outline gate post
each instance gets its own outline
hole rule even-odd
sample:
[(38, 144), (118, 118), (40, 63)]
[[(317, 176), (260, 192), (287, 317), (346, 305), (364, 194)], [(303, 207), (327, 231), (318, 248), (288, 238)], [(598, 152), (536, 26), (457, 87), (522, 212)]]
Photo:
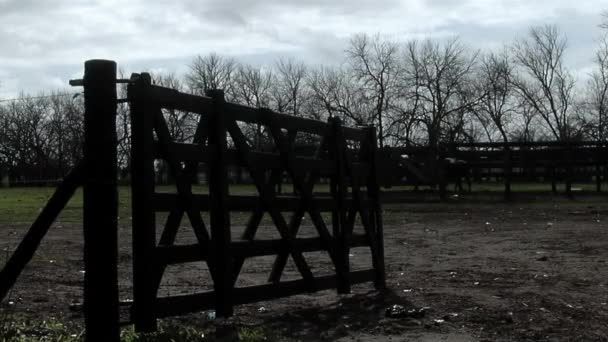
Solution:
[(372, 199), (370, 221), (373, 226), (376, 240), (374, 244), (375, 253), (372, 251), (372, 261), (375, 272), (374, 284), (376, 289), (383, 290), (386, 288), (386, 280), (384, 256), (384, 239), (382, 215), (382, 210), (380, 198), (380, 193), (378, 169), (378, 152), (376, 130), (374, 126), (369, 126), (367, 134), (367, 139), (369, 139), (370, 147), (369, 156), (371, 163), (370, 175), (368, 179), (367, 190), (369, 198)]
[(513, 167), (512, 166), (512, 162), (513, 154), (509, 145), (505, 143), (503, 148), (504, 156), (504, 198), (507, 202), (511, 200), (511, 193), (512, 171)]
[(596, 188), (596, 192), (600, 193), (601, 191), (602, 180), (601, 165), (602, 153), (601, 155), (602, 148), (600, 143), (596, 143), (594, 151), (595, 157), (595, 168)]
[(337, 292), (340, 294), (348, 294), (351, 290), (349, 275), (350, 270), (349, 249), (348, 241), (350, 233), (347, 226), (345, 199), (347, 188), (345, 178), (346, 178), (345, 165), (346, 160), (345, 151), (346, 148), (341, 119), (337, 117), (332, 117), (329, 122), (332, 131), (331, 135), (330, 152), (335, 161), (336, 171), (331, 177), (330, 182), (331, 195), (336, 204), (336, 208), (332, 212), (333, 239), (334, 243), (333, 247), (337, 255), (337, 263), (336, 267), (337, 279)]
[(206, 92), (207, 96), (212, 98), (212, 109), (209, 120), (210, 127), (208, 139), (209, 148), (212, 152), (212, 158), (209, 167), (208, 179), (210, 200), (211, 256), (215, 273), (214, 285), (216, 312), (219, 317), (230, 317), (233, 313), (232, 294), (233, 290), (232, 275), (232, 257), (229, 250), (231, 238), (229, 210), (227, 204), (229, 192), (227, 176), (226, 161), (227, 138), (226, 119), (223, 108), (225, 101), (223, 89), (211, 89)]
[(573, 195), (572, 193), (573, 173), (573, 155), (572, 146), (570, 142), (570, 140), (568, 140), (566, 144), (566, 194), (568, 198), (572, 199)]
[(117, 96), (116, 89), (116, 65), (115, 61), (99, 60), (90, 60), (85, 62), (84, 85), (84, 99), (85, 103), (84, 126), (85, 130), (84, 145), (84, 156), (83, 217), (85, 278), (84, 283), (84, 309), (86, 332), (86, 341), (120, 341), (118, 301), (117, 262), (117, 212), (118, 204), (117, 181), (117, 150), (116, 117)]
[(133, 319), (136, 332), (154, 332), (157, 328), (154, 304), (156, 297), (156, 289), (153, 285), (155, 268), (153, 253), (156, 246), (156, 216), (151, 202), (155, 187), (154, 154), (152, 148), (154, 141), (154, 129), (151, 108), (145, 100), (143, 92), (152, 82), (149, 74), (143, 73), (139, 75), (132, 75), (131, 82), (128, 87), (128, 96), (130, 105), (131, 127), (131, 175), (132, 219), (133, 280)]

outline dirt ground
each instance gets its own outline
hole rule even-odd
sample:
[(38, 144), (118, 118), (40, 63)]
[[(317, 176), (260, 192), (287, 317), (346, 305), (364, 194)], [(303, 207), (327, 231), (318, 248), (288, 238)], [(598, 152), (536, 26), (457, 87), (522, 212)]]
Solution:
[[(228, 320), (212, 319), (212, 312), (203, 312), (166, 320), (167, 325), (189, 324), (207, 335), (204, 340), (211, 340), (216, 333), (241, 329), (258, 329), (268, 340), (297, 341), (333, 340), (342, 341), (608, 341), (608, 200), (596, 198), (573, 201), (553, 200), (506, 204), (453, 201), (449, 203), (385, 206), (385, 249), (388, 290), (377, 292), (371, 284), (356, 285), (351, 294), (339, 296), (332, 290), (236, 307), (236, 315)], [(0, 306), (0, 320), (41, 320), (55, 317), (77, 331), (82, 324), (81, 297), (83, 276), (81, 255), (82, 235), (79, 226), (59, 224), (53, 228), (32, 263), (26, 270), (11, 294)], [(169, 268), (160, 292), (161, 296), (193, 292), (210, 287), (209, 276), (204, 265), (193, 263)], [(126, 227), (120, 231), (120, 287), (122, 299), (130, 299), (130, 233)], [(270, 269), (272, 258), (255, 258), (247, 262), (237, 284), (241, 286), (264, 283)], [(6, 225), (0, 228), (0, 248), (4, 254), (14, 248), (27, 227), (22, 225)], [(390, 318), (385, 315), (386, 308), (394, 304), (424, 309), (424, 316), (417, 318)], [(319, 253), (308, 253), (306, 257), (316, 274), (331, 273), (332, 267), (329, 258)], [(371, 264), (367, 249), (356, 248), (351, 253), (352, 269), (368, 268)], [(286, 279), (297, 277), (295, 269), (291, 264), (287, 270)], [(269, 225), (259, 236), (268, 237), (276, 233)], [(184, 234), (182, 241), (191, 240), (191, 236)]]

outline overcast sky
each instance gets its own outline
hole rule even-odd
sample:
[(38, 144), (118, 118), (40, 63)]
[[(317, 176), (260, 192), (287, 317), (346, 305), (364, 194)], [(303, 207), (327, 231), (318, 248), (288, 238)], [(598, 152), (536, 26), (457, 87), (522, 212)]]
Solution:
[(248, 63), (271, 63), (281, 56), (299, 58), (309, 64), (339, 63), (350, 37), (358, 32), (379, 33), (392, 40), (403, 41), (414, 38), (441, 37), (457, 35), (472, 48), (492, 49), (523, 35), (531, 25), (557, 24), (568, 38), (567, 64), (581, 80), (590, 69), (596, 40), (599, 34), (600, 13), (608, 8), (608, 0), (505, 0), (499, 1), (399, 0), (273, 0), (269, 1), (241, 0), (204, 1), (198, 0), (109, 0), (0, 0), (0, 100), (15, 97), (21, 91), (32, 93), (66, 88), (69, 79), (82, 77), (84, 60), (95, 58), (114, 59), (126, 73), (146, 70), (185, 73), (194, 55), (212, 52), (231, 56)]

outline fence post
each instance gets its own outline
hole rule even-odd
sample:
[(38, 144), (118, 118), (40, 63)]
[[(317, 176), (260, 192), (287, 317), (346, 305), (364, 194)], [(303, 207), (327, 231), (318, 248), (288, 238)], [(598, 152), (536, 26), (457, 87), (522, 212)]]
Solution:
[(601, 166), (602, 154), (602, 147), (601, 143), (596, 143), (595, 147), (595, 156), (596, 160), (595, 167), (596, 192), (601, 192), (602, 174), (601, 170), (602, 170)]
[(435, 150), (434, 156), (435, 170), (437, 175), (437, 179), (439, 184), (439, 191), (441, 201), (447, 200), (447, 189), (448, 185), (447, 172), (447, 164), (445, 160), (445, 154), (442, 145)]
[(232, 120), (225, 117), (223, 108), (225, 102), (223, 90), (215, 89), (206, 91), (206, 95), (212, 98), (213, 107), (209, 122), (210, 127), (208, 139), (209, 147), (212, 152), (212, 156), (209, 166), (210, 223), (211, 227), (211, 256), (215, 270), (214, 288), (216, 304), (216, 312), (219, 317), (229, 317), (233, 314), (232, 295), (233, 290), (232, 275), (232, 262), (229, 248), (231, 240), (230, 221), (229, 211), (227, 202), (229, 193), (227, 176), (226, 161), (227, 140), (225, 120)]
[(118, 204), (117, 181), (117, 159), (116, 108), (117, 104), (116, 83), (116, 62), (104, 60), (90, 60), (85, 62), (84, 89), (85, 112), (84, 117), (84, 161), (83, 214), (85, 278), (84, 283), (84, 309), (86, 332), (86, 341), (120, 341), (118, 302), (117, 261), (117, 216)]
[(133, 271), (133, 319), (136, 332), (151, 332), (157, 329), (153, 305), (156, 295), (156, 290), (153, 285), (154, 279), (153, 251), (156, 246), (156, 226), (155, 213), (152, 208), (151, 197), (154, 192), (155, 182), (154, 157), (152, 147), (154, 140), (153, 114), (147, 104), (142, 91), (152, 83), (149, 74), (132, 75), (131, 82), (128, 86), (128, 96), (130, 104), (131, 128), (131, 153), (132, 231)]
[(346, 223), (346, 217), (345, 196), (347, 191), (345, 181), (346, 176), (345, 169), (345, 143), (341, 120), (337, 117), (332, 117), (330, 120), (332, 135), (331, 153), (335, 163), (336, 169), (336, 173), (332, 175), (330, 186), (333, 199), (336, 201), (337, 206), (332, 212), (332, 218), (333, 234), (337, 255), (337, 292), (340, 294), (346, 294), (351, 292), (351, 285), (349, 279), (349, 273), (350, 269), (349, 260), (348, 231)]
[(566, 194), (568, 198), (572, 198), (572, 182), (573, 174), (572, 170), (573, 162), (573, 158), (572, 149), (570, 141), (568, 141), (566, 145)]
[(511, 189), (512, 167), (512, 154), (509, 146), (505, 142), (504, 149), (505, 174), (504, 177), (505, 186), (504, 193), (504, 198), (507, 202), (511, 200)]
[(367, 187), (368, 196), (372, 201), (370, 212), (370, 220), (374, 228), (375, 236), (377, 240), (376, 249), (376, 253), (372, 253), (372, 260), (375, 272), (375, 277), (374, 284), (377, 289), (386, 289), (386, 283), (384, 253), (384, 237), (383, 232), (382, 209), (381, 207), (378, 169), (379, 164), (376, 131), (375, 126), (369, 126), (367, 138), (370, 145), (370, 155), (371, 169)]
[(556, 162), (552, 162), (551, 165), (551, 190), (553, 194), (556, 194), (557, 192), (557, 179), (556, 181), (557, 174), (557, 170)]

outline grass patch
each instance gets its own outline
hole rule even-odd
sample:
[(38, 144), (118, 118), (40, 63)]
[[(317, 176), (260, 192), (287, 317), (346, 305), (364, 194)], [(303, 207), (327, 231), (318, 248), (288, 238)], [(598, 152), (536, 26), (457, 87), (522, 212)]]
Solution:
[(24, 322), (5, 322), (0, 325), (0, 342), (31, 342), (38, 341), (61, 342), (81, 341), (83, 333), (82, 331), (78, 333), (72, 332), (62, 323), (56, 320), (52, 319), (51, 320), (39, 322), (32, 322), (28, 321)]
[[(42, 210), (56, 189), (52, 187), (25, 187), (23, 188), (0, 188), (0, 224), (31, 224)], [(81, 223), (83, 204), (82, 188), (79, 188), (73, 196), (59, 216), (56, 222), (63, 223)], [(119, 186), (119, 223), (128, 223), (131, 216), (131, 189), (127, 186)], [(257, 191), (254, 185), (231, 185), (230, 190), (231, 194), (240, 195), (256, 195)], [(175, 186), (157, 186), (156, 192), (176, 192)], [(208, 193), (207, 186), (193, 186), (193, 193)], [(321, 192), (328, 191), (328, 187), (325, 183), (315, 187), (315, 191)], [(282, 192), (286, 194), (292, 193), (292, 189), (291, 185), (283, 185)], [(235, 223), (239, 223), (241, 219), (237, 213)], [(243, 223), (247, 220), (243, 218)]]
[(266, 341), (267, 339), (262, 328), (257, 327), (255, 328), (241, 328), (238, 333), (238, 335), (239, 341), (246, 342), (257, 342)]
[[(55, 190), (51, 187), (29, 187), (25, 188), (0, 188), (0, 224), (16, 223), (21, 224), (29, 224), (33, 222)], [(82, 194), (82, 188), (79, 188), (57, 219), (58, 223), (81, 223), (83, 203)], [(119, 223), (129, 224), (131, 213), (131, 191), (129, 186), (120, 186), (119, 191)], [(512, 183), (512, 193), (523, 192), (542, 192), (551, 193), (551, 183)], [(499, 193), (504, 191), (504, 184), (500, 182), (472, 183), (472, 193), (479, 192), (494, 192)], [(230, 185), (230, 193), (237, 195), (256, 195), (257, 191), (254, 185)], [(595, 183), (577, 184), (572, 185), (575, 191), (590, 192), (595, 191)], [(234, 213), (234, 224), (244, 224), (249, 216), (245, 213)], [(395, 186), (385, 191), (414, 191), (414, 186)], [(175, 186), (157, 186), (157, 192), (176, 192)], [(328, 184), (320, 184), (315, 186), (314, 192), (328, 192), (329, 188)], [(193, 186), (193, 193), (208, 193), (207, 186)], [(283, 194), (292, 194), (292, 185), (287, 184), (282, 187)], [(559, 193), (565, 193), (565, 187), (563, 183), (559, 183), (557, 189)], [(601, 185), (604, 190), (608, 189), (608, 182)], [(450, 183), (448, 190), (453, 191), (454, 187)], [(429, 187), (420, 187), (420, 190), (427, 190)]]
[[(74, 331), (74, 328), (70, 328), (59, 321), (54, 319), (38, 322), (29, 321), (19, 322), (9, 322), (5, 318), (4, 322), (0, 322), (0, 342), (36, 342), (40, 341), (53, 342), (70, 342), (83, 341), (85, 333), (84, 330)], [(175, 341), (186, 342), (215, 341), (216, 339), (213, 333), (207, 334), (199, 328), (185, 324), (167, 323), (161, 321), (157, 332), (151, 333), (139, 334), (135, 332), (133, 326), (122, 329), (120, 339), (124, 342), (158, 342)], [(252, 342), (273, 341), (265, 335), (264, 330), (260, 327), (242, 327), (235, 329), (236, 333), (237, 341), (248, 342)]]

